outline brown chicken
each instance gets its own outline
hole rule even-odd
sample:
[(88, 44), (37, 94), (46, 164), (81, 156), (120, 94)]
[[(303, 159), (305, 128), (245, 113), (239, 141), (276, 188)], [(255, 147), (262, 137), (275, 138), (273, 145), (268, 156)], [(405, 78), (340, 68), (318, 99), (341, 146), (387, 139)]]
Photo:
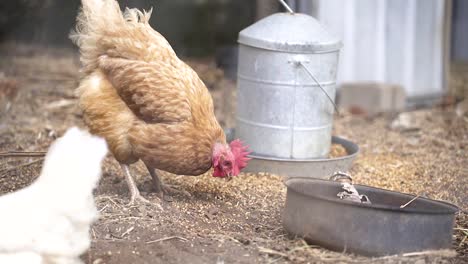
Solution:
[(215, 117), (211, 95), (196, 73), (186, 64), (178, 58), (166, 39), (148, 24), (151, 12), (128, 9), (123, 14), (116, 0), (82, 0), (82, 9), (78, 15), (76, 31), (71, 34), (72, 39), (80, 49), (84, 76), (77, 90), (85, 121), (91, 132), (105, 138), (113, 155), (121, 165), (131, 193), (131, 202), (139, 201), (148, 202), (140, 195), (129, 171), (129, 165), (139, 160), (144, 162), (152, 178), (157, 192), (163, 195), (172, 189), (162, 184), (155, 169), (183, 175), (200, 175), (214, 167), (214, 177), (231, 177), (239, 174), (240, 170), (246, 166), (248, 160), (246, 147), (238, 140), (227, 144), (225, 135)]

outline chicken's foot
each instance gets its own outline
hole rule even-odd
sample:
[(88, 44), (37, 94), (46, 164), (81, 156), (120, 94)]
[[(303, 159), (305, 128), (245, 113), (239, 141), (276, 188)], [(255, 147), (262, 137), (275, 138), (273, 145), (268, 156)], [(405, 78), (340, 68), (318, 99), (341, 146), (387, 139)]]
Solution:
[(157, 174), (155, 169), (150, 167), (147, 164), (146, 166), (153, 180), (153, 182), (157, 195), (167, 201), (172, 201), (172, 197), (168, 194), (181, 194), (187, 196), (192, 196), (187, 191), (183, 190), (178, 190), (175, 186), (167, 184), (164, 184), (160, 178)]
[(126, 181), (130, 191), (131, 196), (129, 205), (130, 204), (131, 205), (139, 203), (145, 203), (153, 205), (156, 205), (159, 209), (163, 210), (161, 205), (157, 203), (153, 203), (144, 198), (140, 193), (133, 178), (130, 173), (129, 166), (121, 163), (121, 167), (124, 172), (125, 178)]

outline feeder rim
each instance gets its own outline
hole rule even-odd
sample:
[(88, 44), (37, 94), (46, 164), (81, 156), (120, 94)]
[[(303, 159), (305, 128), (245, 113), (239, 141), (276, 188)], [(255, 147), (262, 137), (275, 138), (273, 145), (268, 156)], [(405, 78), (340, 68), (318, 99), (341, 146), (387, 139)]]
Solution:
[[(278, 157), (259, 154), (253, 152), (247, 157), (262, 160), (271, 161), (299, 163), (310, 162), (331, 162), (345, 160), (358, 155), (360, 151), (359, 146), (347, 139), (337, 136), (333, 135), (331, 140), (332, 144), (338, 144), (345, 148), (349, 154), (343, 156), (331, 158), (301, 158), (295, 159)], [(344, 146), (343, 142), (347, 141), (348, 146)]]

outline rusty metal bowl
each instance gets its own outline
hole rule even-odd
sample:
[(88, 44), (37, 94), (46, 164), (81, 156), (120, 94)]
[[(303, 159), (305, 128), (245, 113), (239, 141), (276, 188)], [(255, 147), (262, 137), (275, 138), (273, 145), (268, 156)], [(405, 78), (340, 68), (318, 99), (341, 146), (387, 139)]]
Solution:
[(400, 207), (412, 200), (415, 196), (361, 185), (354, 185), (358, 192), (368, 196), (372, 204), (360, 203), (339, 199), (336, 194), (342, 191), (340, 183), (324, 180), (309, 178), (290, 178), (285, 181), (287, 188), (286, 206), (283, 215), (283, 225), (288, 232), (295, 236), (302, 237), (311, 244), (319, 245), (332, 250), (353, 253), (370, 256), (380, 256), (431, 250), (447, 249), (451, 247), (454, 221), (454, 214), (459, 210), (456, 206), (448, 203), (419, 197), (403, 208)]

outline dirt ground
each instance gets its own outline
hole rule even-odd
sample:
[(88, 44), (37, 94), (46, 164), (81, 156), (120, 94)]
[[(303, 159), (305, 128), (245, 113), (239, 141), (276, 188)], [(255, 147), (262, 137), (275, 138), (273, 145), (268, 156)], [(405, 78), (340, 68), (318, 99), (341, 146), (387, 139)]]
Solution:
[[(412, 120), (410, 127), (390, 128), (394, 116), (358, 116), (345, 113), (335, 119), (334, 133), (356, 142), (362, 149), (351, 171), (355, 182), (452, 202), (461, 208), (457, 216), (453, 240), (453, 251), (436, 252), (429, 255), (401, 256), (370, 258), (329, 251), (314, 245), (307, 245), (303, 240), (289, 237), (282, 227), (281, 217), (286, 191), (280, 176), (263, 174), (243, 174), (228, 182), (205, 175), (198, 177), (179, 176), (163, 173), (164, 182), (176, 185), (191, 194), (175, 196), (173, 201), (163, 203), (164, 211), (160, 212), (151, 206), (128, 207), (128, 191), (118, 164), (110, 156), (105, 160), (102, 179), (96, 191), (96, 202), (101, 216), (92, 228), (92, 247), (82, 258), (88, 263), (331, 263), (464, 263), (468, 260), (468, 118), (456, 117), (452, 105), (412, 111), (405, 114)], [(19, 88), (17, 97), (10, 105), (8, 113), (0, 109), (0, 152), (13, 150), (30, 151), (45, 151), (53, 140), (71, 126), (84, 127), (73, 91), (79, 79), (77, 54), (64, 50), (48, 49), (40, 50), (9, 45), (0, 47), (0, 70), (5, 76), (16, 80)], [(10, 192), (26, 186), (40, 174), (41, 157), (19, 158), (0, 158), (0, 194)], [(227, 100), (222, 89), (234, 89), (233, 82), (226, 81), (210, 60), (190, 62), (211, 90), (215, 101), (216, 113), (223, 124), (228, 122), (225, 113)], [(144, 167), (139, 163), (131, 167), (140, 189), (149, 200), (158, 201), (152, 190), (150, 178)]]

